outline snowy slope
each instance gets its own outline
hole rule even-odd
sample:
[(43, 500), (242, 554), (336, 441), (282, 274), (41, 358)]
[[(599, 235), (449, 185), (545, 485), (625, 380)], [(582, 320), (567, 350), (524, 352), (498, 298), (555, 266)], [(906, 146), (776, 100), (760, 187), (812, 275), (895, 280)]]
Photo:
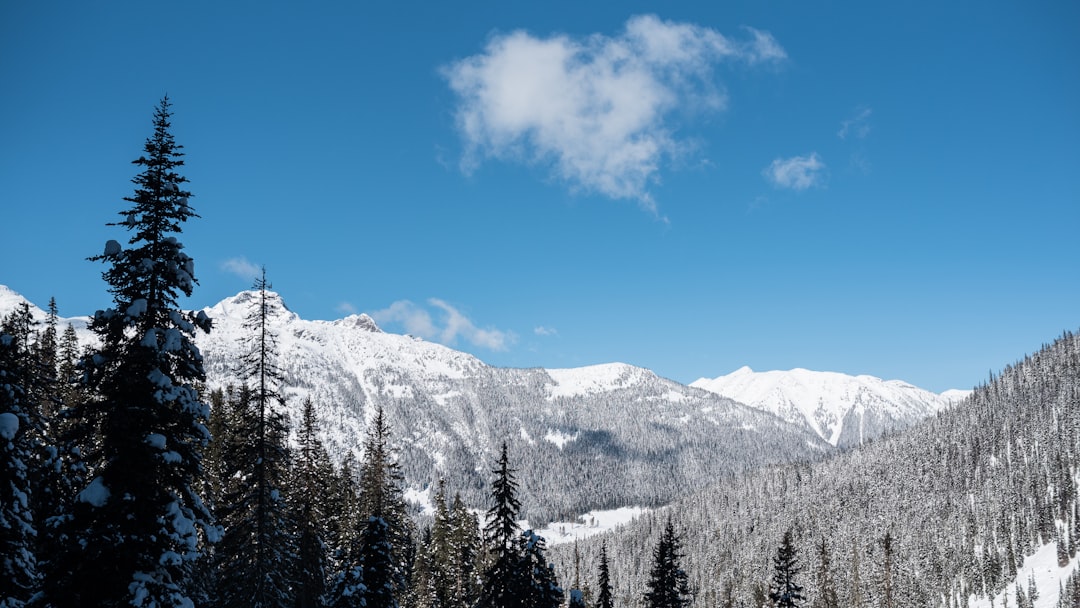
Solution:
[[(475, 506), (485, 503), (491, 467), (502, 441), (507, 441), (516, 460), (527, 517), (541, 524), (549, 518), (632, 505), (650, 506), (666, 503), (691, 488), (702, 487), (717, 475), (751, 466), (814, 457), (828, 451), (829, 446), (796, 426), (742, 404), (659, 377), (650, 371), (619, 363), (567, 370), (493, 368), (468, 354), (412, 337), (383, 332), (366, 314), (333, 321), (309, 321), (300, 318), (272, 293), (272, 321), (288, 386), (289, 406), (298, 409), (305, 398), (311, 398), (321, 413), (323, 439), (335, 456), (358, 455), (363, 433), (376, 405), (383, 406), (397, 442), (407, 481), (416, 489), (428, 488), (441, 476)], [(199, 339), (212, 387), (234, 381), (236, 361), (244, 351), (243, 319), (254, 293), (243, 292), (206, 310), (214, 320), (214, 332)]]
[[(377, 405), (385, 410), (407, 482), (419, 494), (442, 478), (473, 507), (485, 507), (492, 468), (502, 441), (507, 441), (520, 484), (525, 516), (537, 525), (591, 511), (664, 504), (723, 475), (755, 466), (816, 458), (832, 448), (802, 428), (754, 408), (656, 376), (648, 370), (620, 363), (565, 370), (494, 368), (468, 354), (415, 338), (384, 332), (365, 314), (332, 321), (306, 321), (291, 311), (277, 294), (271, 294), (271, 326), (277, 339), (289, 413), (297, 421), (304, 400), (310, 397), (320, 415), (320, 435), (336, 460), (359, 456), (364, 432)], [(213, 322), (213, 332), (196, 338), (205, 360), (210, 389), (238, 382), (238, 360), (246, 350), (243, 321), (255, 294), (243, 292), (206, 309)], [(0, 292), (0, 315), (23, 299), (7, 288)]]
[[(47, 316), (46, 311), (25, 299), (22, 295), (4, 285), (0, 285), (0, 316), (5, 316), (23, 303), (29, 304), (30, 310), (35, 323), (45, 323)], [(72, 317), (70, 318), (58, 318), (58, 333), (62, 333), (68, 324), (74, 327), (81, 341), (89, 340), (91, 335), (87, 328), (90, 317)]]
[(690, 385), (701, 388), (777, 415), (793, 423), (802, 424), (832, 445), (842, 447), (860, 444), (887, 431), (905, 427), (945, 408), (951, 402), (963, 399), (970, 391), (952, 391), (939, 395), (898, 380), (887, 381), (868, 375), (853, 376), (832, 372), (819, 372), (800, 369), (781, 371), (755, 372), (747, 366), (729, 374), (712, 379), (701, 378)]

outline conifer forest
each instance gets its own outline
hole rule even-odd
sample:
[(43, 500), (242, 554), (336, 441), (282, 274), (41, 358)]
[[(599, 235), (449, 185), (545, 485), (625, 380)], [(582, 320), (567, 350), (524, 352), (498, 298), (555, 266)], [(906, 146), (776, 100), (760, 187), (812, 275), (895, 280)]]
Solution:
[[(440, 405), (403, 396), (365, 409), (363, 429), (353, 429), (356, 450), (324, 442), (322, 429), (346, 423), (327, 414), (324, 391), (309, 385), (298, 401), (272, 318), (280, 311), (265, 268), (243, 302), (243, 329), (236, 359), (213, 361), (231, 380), (211, 384), (199, 338), (216, 330), (212, 315), (179, 306), (198, 289), (194, 260), (181, 242), (186, 222), (199, 220), (184, 169), (184, 149), (171, 132), (172, 107), (166, 96), (153, 112), (152, 131), (134, 164), (133, 191), (106, 222), (114, 237), (93, 255), (113, 304), (89, 320), (90, 342), (60, 324), (57, 302), (50, 302), (45, 322), (35, 320), (27, 303), (5, 314), (0, 327), (0, 607), (282, 608), (1080, 608), (1080, 499), (1080, 337), (1067, 331), (1040, 349), (994, 373), (967, 398), (907, 428), (893, 428), (852, 448), (833, 448), (761, 413), (744, 425), (770, 429), (768, 444), (719, 421), (691, 439), (670, 428), (642, 426), (634, 454), (612, 449), (604, 432), (583, 428), (573, 446), (548, 447), (553, 454), (576, 450), (588, 465), (564, 467), (499, 418), (482, 465), (470, 467), (455, 447), (429, 455), (402, 426), (421, 409)], [(551, 544), (538, 526), (595, 509), (644, 506), (643, 514), (620, 527), (569, 543)], [(491, 396), (504, 411), (523, 406), (510, 387)], [(732, 451), (727, 460), (707, 456), (708, 441), (720, 441)], [(406, 494), (421, 485), (428, 507), (421, 508)], [(536, 384), (527, 371), (520, 371), (521, 387)]]

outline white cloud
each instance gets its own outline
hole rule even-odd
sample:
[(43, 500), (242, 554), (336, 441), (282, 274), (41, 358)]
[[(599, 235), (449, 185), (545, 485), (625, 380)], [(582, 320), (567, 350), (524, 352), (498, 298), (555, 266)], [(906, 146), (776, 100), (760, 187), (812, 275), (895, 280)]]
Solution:
[(228, 259), (221, 263), (220, 268), (225, 271), (247, 280), (252, 281), (259, 277), (262, 272), (261, 266), (250, 262), (245, 257), (236, 257)]
[(647, 188), (658, 180), (662, 161), (686, 151), (690, 145), (676, 139), (665, 119), (677, 108), (721, 110), (726, 106), (726, 95), (712, 80), (712, 68), (722, 60), (737, 60), (752, 64), (779, 61), (787, 55), (770, 34), (747, 27), (752, 39), (744, 42), (732, 41), (710, 28), (662, 20), (652, 15), (631, 17), (621, 35), (610, 37), (597, 34), (581, 39), (562, 35), (539, 38), (521, 30), (491, 38), (483, 53), (454, 62), (442, 71), (459, 100), (455, 118), (466, 148), (461, 167), (470, 172), (485, 158), (544, 163), (573, 188), (596, 192), (611, 198), (636, 200), (643, 208), (656, 213), (656, 205)]
[(785, 159), (775, 159), (763, 172), (766, 178), (777, 187), (798, 190), (804, 190), (810, 187), (823, 185), (825, 164), (815, 152), (805, 156), (797, 156)]
[(511, 332), (490, 328), (478, 328), (468, 317), (446, 302), (437, 298), (430, 298), (427, 303), (440, 312), (440, 320), (436, 321), (429, 310), (407, 300), (396, 301), (387, 308), (371, 314), (378, 324), (400, 323), (407, 333), (449, 345), (455, 344), (459, 337), (473, 345), (497, 351), (504, 351), (516, 340), (516, 336)]
[(543, 326), (538, 326), (534, 329), (534, 333), (539, 336), (553, 336), (558, 334), (557, 329)]
[(359, 311), (354, 305), (349, 302), (342, 302), (337, 305), (336, 310), (340, 313), (348, 315), (357, 314)]
[(872, 113), (872, 109), (867, 107), (860, 107), (853, 116), (841, 122), (841, 127), (837, 134), (840, 139), (846, 139), (850, 134), (859, 139), (866, 138), (871, 129), (869, 119)]

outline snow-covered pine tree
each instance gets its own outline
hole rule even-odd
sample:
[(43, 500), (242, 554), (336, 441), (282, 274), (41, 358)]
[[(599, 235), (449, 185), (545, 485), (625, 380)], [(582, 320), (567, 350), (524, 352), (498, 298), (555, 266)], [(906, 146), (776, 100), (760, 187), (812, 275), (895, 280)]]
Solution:
[(614, 608), (612, 589), (606, 542), (601, 545), (598, 569), (598, 592), (596, 608)]
[(492, 472), (495, 476), (492, 483), (491, 498), (493, 503), (486, 513), (487, 523), (484, 528), (484, 548), (487, 555), (487, 565), (484, 570), (476, 608), (520, 608), (524, 606), (522, 594), (521, 553), (518, 541), (520, 534), (517, 519), (521, 506), (517, 494), (517, 484), (509, 464), (507, 445), (504, 441), (496, 468)]
[(290, 454), (286, 446), (288, 431), (280, 389), (283, 379), (277, 365), (277, 341), (271, 327), (270, 287), (263, 272), (252, 287), (255, 292), (243, 325), (247, 333), (247, 351), (243, 356), (238, 374), (245, 383), (225, 425), (229, 436), (224, 475), (225, 487), (219, 508), (224, 533), (219, 552), (219, 601), (222, 606), (246, 605), (255, 608), (282, 608), (293, 604), (292, 581), (296, 560), (295, 540), (285, 496)]
[(817, 593), (812, 603), (812, 608), (840, 608), (830, 555), (826, 539), (823, 536), (818, 547), (818, 566), (816, 574)]
[(690, 605), (692, 599), (690, 595), (687, 576), (681, 565), (681, 541), (676, 533), (673, 522), (668, 518), (663, 533), (653, 551), (653, 562), (644, 599), (646, 608), (683, 608)]
[(531, 530), (525, 530), (521, 536), (521, 562), (519, 569), (521, 576), (522, 587), (520, 591), (522, 603), (526, 608), (559, 608), (563, 600), (563, 592), (559, 585), (552, 565), (547, 560), (545, 555), (546, 543), (544, 538), (536, 534)]
[(36, 555), (36, 529), (32, 509), (31, 467), (34, 459), (32, 440), (32, 429), (36, 419), (35, 407), (30, 398), (29, 383), (29, 311), (24, 307), (23, 315), (17, 309), (0, 323), (0, 581), (4, 581), (0, 607), (13, 608), (24, 606), (36, 589), (38, 582)]
[[(367, 558), (364, 569), (365, 582), (369, 594), (378, 594), (378, 606), (388, 606), (381, 580), (384, 575), (389, 582), (394, 604), (404, 595), (408, 572), (411, 568), (414, 524), (409, 516), (402, 489), (404, 477), (396, 460), (389, 442), (390, 430), (381, 406), (377, 406), (368, 430), (364, 448), (364, 456), (360, 470), (359, 512), (361, 516), (361, 554)], [(367, 566), (371, 559), (379, 560), (379, 568), (388, 567), (388, 572), (378, 573), (379, 587), (375, 589), (369, 582), (376, 574)], [(380, 555), (384, 551), (390, 551), (386, 557)]]
[(322, 604), (327, 575), (326, 508), (321, 498), (326, 484), (334, 475), (326, 450), (316, 434), (318, 420), (311, 398), (304, 401), (297, 441), (298, 445), (291, 499), (298, 539), (296, 569), (294, 577), (296, 608), (320, 608)]
[(477, 600), (480, 588), (477, 575), (477, 564), (482, 546), (478, 516), (466, 507), (460, 495), (456, 493), (450, 510), (451, 530), (451, 545), (454, 551), (451, 559), (453, 566), (452, 575), (453, 583), (448, 606), (472, 606)]
[(793, 532), (789, 529), (784, 535), (780, 546), (773, 560), (774, 570), (771, 589), (769, 597), (777, 608), (798, 608), (806, 598), (802, 593), (803, 587), (796, 582), (796, 578), (801, 570), (793, 540)]
[(57, 557), (57, 579), (45, 587), (46, 603), (55, 606), (132, 606), (168, 608), (190, 606), (190, 571), (200, 554), (201, 535), (216, 539), (218, 531), (201, 497), (197, 481), (208, 434), (205, 424), (209, 409), (201, 401), (194, 385), (204, 379), (203, 360), (192, 340), (196, 331), (209, 331), (212, 321), (203, 313), (182, 311), (177, 298), (191, 295), (195, 283), (194, 264), (177, 238), (185, 221), (194, 216), (184, 184), (188, 181), (176, 171), (183, 165), (181, 149), (170, 132), (170, 104), (166, 96), (155, 110), (152, 135), (145, 141), (144, 154), (133, 162), (142, 169), (133, 180), (136, 188), (117, 225), (132, 233), (125, 248), (116, 240), (107, 241), (103, 253), (89, 259), (109, 265), (102, 275), (115, 302), (112, 308), (95, 313), (91, 326), (101, 344), (82, 361), (93, 398), (77, 405), (69, 413), (91, 469), (88, 482), (78, 494), (65, 526), (71, 537)]
[(328, 595), (330, 606), (349, 606), (353, 596), (358, 594), (370, 606), (396, 606), (404, 596), (412, 559), (412, 523), (409, 519), (401, 485), (403, 477), (389, 444), (390, 431), (381, 407), (377, 407), (367, 432), (364, 448), (364, 458), (360, 466), (359, 495), (355, 504), (346, 507), (354, 508), (357, 516), (352, 522), (352, 530), (346, 529), (342, 532), (336, 571)]

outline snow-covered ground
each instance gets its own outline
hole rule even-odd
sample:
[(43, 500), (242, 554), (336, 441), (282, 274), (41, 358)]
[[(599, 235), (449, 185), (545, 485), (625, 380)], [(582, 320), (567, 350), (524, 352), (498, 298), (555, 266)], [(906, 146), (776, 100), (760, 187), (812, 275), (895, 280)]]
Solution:
[[(543, 528), (534, 531), (545, 539), (549, 546), (571, 542), (608, 531), (628, 523), (648, 510), (640, 507), (624, 507), (612, 510), (592, 511), (580, 516), (573, 522), (554, 522)], [(520, 523), (523, 529), (528, 529), (528, 522), (524, 521)]]
[(1058, 565), (1056, 543), (1052, 542), (1043, 546), (1034, 554), (1025, 558), (1016, 578), (1008, 584), (1005, 591), (992, 598), (972, 595), (968, 603), (969, 608), (1004, 608), (1005, 604), (1013, 608), (1017, 606), (1015, 589), (1018, 581), (1024, 594), (1028, 594), (1029, 581), (1033, 576), (1039, 596), (1034, 603), (1034, 608), (1057, 608), (1060, 590), (1068, 576), (1077, 569), (1079, 558), (1074, 556), (1064, 567)]

